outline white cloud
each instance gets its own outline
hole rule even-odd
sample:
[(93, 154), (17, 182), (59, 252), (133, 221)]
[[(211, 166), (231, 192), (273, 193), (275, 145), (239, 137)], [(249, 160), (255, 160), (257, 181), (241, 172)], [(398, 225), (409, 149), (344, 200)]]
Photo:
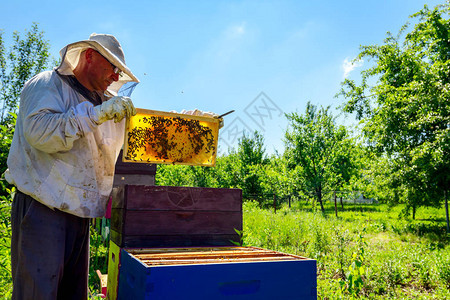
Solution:
[(244, 22), (238, 25), (233, 25), (227, 28), (225, 32), (225, 38), (230, 39), (240, 38), (242, 36), (246, 33), (246, 27)]
[(342, 64), (342, 67), (344, 71), (343, 77), (346, 78), (347, 78), (350, 73), (356, 68), (362, 66), (364, 61), (363, 60), (359, 60), (355, 62), (352, 61), (354, 60), (347, 58), (345, 58)]

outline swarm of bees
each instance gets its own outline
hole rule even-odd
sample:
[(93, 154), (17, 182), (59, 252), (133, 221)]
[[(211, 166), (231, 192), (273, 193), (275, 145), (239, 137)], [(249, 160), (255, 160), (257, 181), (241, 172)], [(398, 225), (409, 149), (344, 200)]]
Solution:
[(124, 160), (135, 162), (184, 164), (197, 165), (214, 165), (216, 152), (218, 128), (217, 121), (206, 122), (202, 120), (190, 119), (178, 116), (166, 116), (143, 114), (138, 114), (130, 119), (126, 136), (126, 143)]

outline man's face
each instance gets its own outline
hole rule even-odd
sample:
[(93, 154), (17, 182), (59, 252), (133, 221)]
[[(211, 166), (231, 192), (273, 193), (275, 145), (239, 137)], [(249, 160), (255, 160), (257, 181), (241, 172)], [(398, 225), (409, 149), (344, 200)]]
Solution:
[(89, 81), (92, 90), (100, 92), (104, 92), (110, 84), (119, 79), (119, 74), (114, 73), (115, 66), (113, 65), (104, 57), (98, 52), (93, 49), (88, 49), (91, 61), (90, 66), (88, 71)]

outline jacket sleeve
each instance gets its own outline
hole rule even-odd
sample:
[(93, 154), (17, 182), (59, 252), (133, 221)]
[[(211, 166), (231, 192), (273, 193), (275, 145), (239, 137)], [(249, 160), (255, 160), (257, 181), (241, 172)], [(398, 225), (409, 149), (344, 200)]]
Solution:
[(89, 101), (79, 102), (79, 96), (65, 85), (57, 78), (51, 75), (47, 74), (47, 76), (36, 77), (30, 80), (25, 86), (21, 95), (21, 119), (23, 123), (24, 133), (24, 137), (31, 146), (41, 151), (49, 153), (63, 152), (71, 149), (75, 141), (89, 132), (93, 131), (98, 125), (96, 121), (98, 120), (93, 109), (93, 105)]

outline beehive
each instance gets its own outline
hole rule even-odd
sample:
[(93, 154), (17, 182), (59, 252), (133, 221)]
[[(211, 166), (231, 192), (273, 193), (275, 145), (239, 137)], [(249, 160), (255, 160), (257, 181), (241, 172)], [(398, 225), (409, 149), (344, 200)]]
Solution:
[(120, 259), (121, 269), (118, 275), (119, 286), (117, 299), (212, 299), (216, 300), (225, 299), (267, 300), (272, 299), (317, 299), (316, 283), (316, 261), (308, 258), (252, 247), (214, 247), (184, 248), (140, 249), (121, 249), (112, 247), (120, 252)]
[(317, 299), (316, 260), (254, 247), (240, 247), (235, 245), (240, 242), (242, 229), (242, 191), (237, 189), (159, 186), (129, 185), (116, 187), (113, 194), (111, 228), (111, 238), (109, 250), (108, 277), (107, 293), (110, 300), (176, 299), (300, 299)]
[(211, 117), (199, 116), (195, 116), (151, 110), (137, 109), (137, 113), (134, 117), (127, 118), (124, 149), (123, 162), (129, 162), (167, 164), (179, 164), (199, 166), (215, 166), (216, 160), (219, 125), (219, 119)]

